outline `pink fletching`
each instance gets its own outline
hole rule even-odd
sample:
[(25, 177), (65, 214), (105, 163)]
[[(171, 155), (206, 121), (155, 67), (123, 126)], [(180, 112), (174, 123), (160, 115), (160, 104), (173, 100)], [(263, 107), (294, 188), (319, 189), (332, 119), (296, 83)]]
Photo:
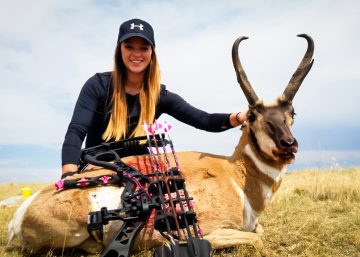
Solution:
[(152, 133), (152, 128), (150, 124), (148, 126), (144, 121), (144, 124), (142, 126), (143, 130), (149, 133)]
[(172, 125), (166, 123), (164, 126), (166, 127), (164, 128), (166, 132), (170, 131), (172, 129)]
[(147, 126), (146, 131), (149, 133), (153, 133), (153, 129), (151, 124), (150, 124), (148, 125)]
[(56, 190), (59, 190), (64, 188), (64, 180), (60, 180), (55, 183)]
[(155, 123), (157, 127), (158, 130), (162, 129), (163, 125), (159, 122), (155, 121)]

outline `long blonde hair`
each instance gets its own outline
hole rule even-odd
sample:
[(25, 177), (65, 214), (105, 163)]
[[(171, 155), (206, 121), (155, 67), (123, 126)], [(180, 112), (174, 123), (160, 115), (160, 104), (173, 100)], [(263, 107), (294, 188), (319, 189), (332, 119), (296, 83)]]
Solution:
[[(112, 107), (110, 119), (106, 129), (102, 136), (105, 141), (124, 139), (128, 133), (128, 119), (127, 114), (128, 110), (126, 100), (125, 86), (126, 78), (126, 68), (122, 60), (120, 42), (117, 46), (115, 53), (114, 71), (112, 73), (112, 99), (111, 97)], [(150, 63), (147, 68), (145, 74), (144, 85), (140, 91), (139, 95), (140, 107), (140, 114), (138, 123), (136, 127), (129, 137), (141, 136), (145, 134), (142, 128), (144, 121), (148, 124), (152, 123), (155, 117), (156, 105), (159, 97), (160, 89), (160, 72), (154, 47), (152, 47), (152, 54)]]

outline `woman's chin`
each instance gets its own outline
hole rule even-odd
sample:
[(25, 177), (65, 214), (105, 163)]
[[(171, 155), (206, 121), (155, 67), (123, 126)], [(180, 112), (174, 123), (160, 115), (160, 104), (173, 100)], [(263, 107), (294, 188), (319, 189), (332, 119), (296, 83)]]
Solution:
[(144, 73), (146, 69), (146, 67), (131, 67), (127, 69), (128, 73), (136, 74), (140, 74), (139, 75)]

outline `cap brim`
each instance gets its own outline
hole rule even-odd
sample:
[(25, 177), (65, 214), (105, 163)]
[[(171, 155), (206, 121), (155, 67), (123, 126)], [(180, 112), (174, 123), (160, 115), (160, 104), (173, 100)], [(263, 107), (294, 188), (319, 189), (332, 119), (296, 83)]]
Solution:
[(150, 44), (154, 46), (154, 44), (149, 38), (142, 34), (138, 33), (129, 33), (125, 35), (118, 40), (118, 43), (120, 43), (132, 37), (140, 37), (144, 39), (150, 43)]

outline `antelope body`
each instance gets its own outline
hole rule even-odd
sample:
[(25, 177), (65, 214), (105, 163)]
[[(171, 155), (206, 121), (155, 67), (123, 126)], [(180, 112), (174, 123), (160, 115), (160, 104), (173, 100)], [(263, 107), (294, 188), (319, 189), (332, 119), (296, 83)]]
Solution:
[[(311, 68), (313, 62), (312, 57), (314, 49), (313, 39), (303, 34), (298, 36), (307, 39), (308, 47), (304, 57), (283, 93), (273, 102), (265, 103), (257, 97), (247, 78), (239, 59), (238, 50), (239, 43), (247, 38), (242, 36), (235, 41), (232, 51), (233, 61), (238, 81), (249, 103), (246, 122), (242, 127), (242, 134), (233, 154), (229, 157), (197, 152), (182, 152), (177, 154), (189, 193), (194, 199), (198, 222), (205, 239), (209, 240), (214, 249), (226, 248), (240, 244), (252, 244), (261, 251), (262, 243), (260, 236), (262, 229), (258, 222), (259, 216), (280, 185), (288, 164), (294, 161), (298, 145), (290, 130), (293, 120), (294, 111), (292, 101), (303, 80)], [(15, 237), (19, 240), (24, 249), (34, 252), (45, 249), (70, 247), (81, 248), (90, 253), (98, 252), (112, 240), (113, 233), (117, 231), (119, 224), (111, 223), (106, 227), (103, 243), (95, 242), (86, 231), (88, 212), (97, 211), (102, 207), (113, 209), (120, 207), (120, 198), (123, 188), (112, 186), (64, 190), (57, 192), (54, 186), (49, 186), (27, 199), (18, 209), (9, 225), (9, 244)], [(153, 230), (151, 221), (138, 236), (134, 246), (138, 249), (152, 248), (165, 242), (158, 232)], [(145, 163), (147, 156), (127, 157), (125, 161), (131, 163)], [(86, 176), (96, 176), (113, 172), (108, 170), (99, 169), (85, 173)], [(80, 177), (85, 175), (80, 174), (69, 178)]]

